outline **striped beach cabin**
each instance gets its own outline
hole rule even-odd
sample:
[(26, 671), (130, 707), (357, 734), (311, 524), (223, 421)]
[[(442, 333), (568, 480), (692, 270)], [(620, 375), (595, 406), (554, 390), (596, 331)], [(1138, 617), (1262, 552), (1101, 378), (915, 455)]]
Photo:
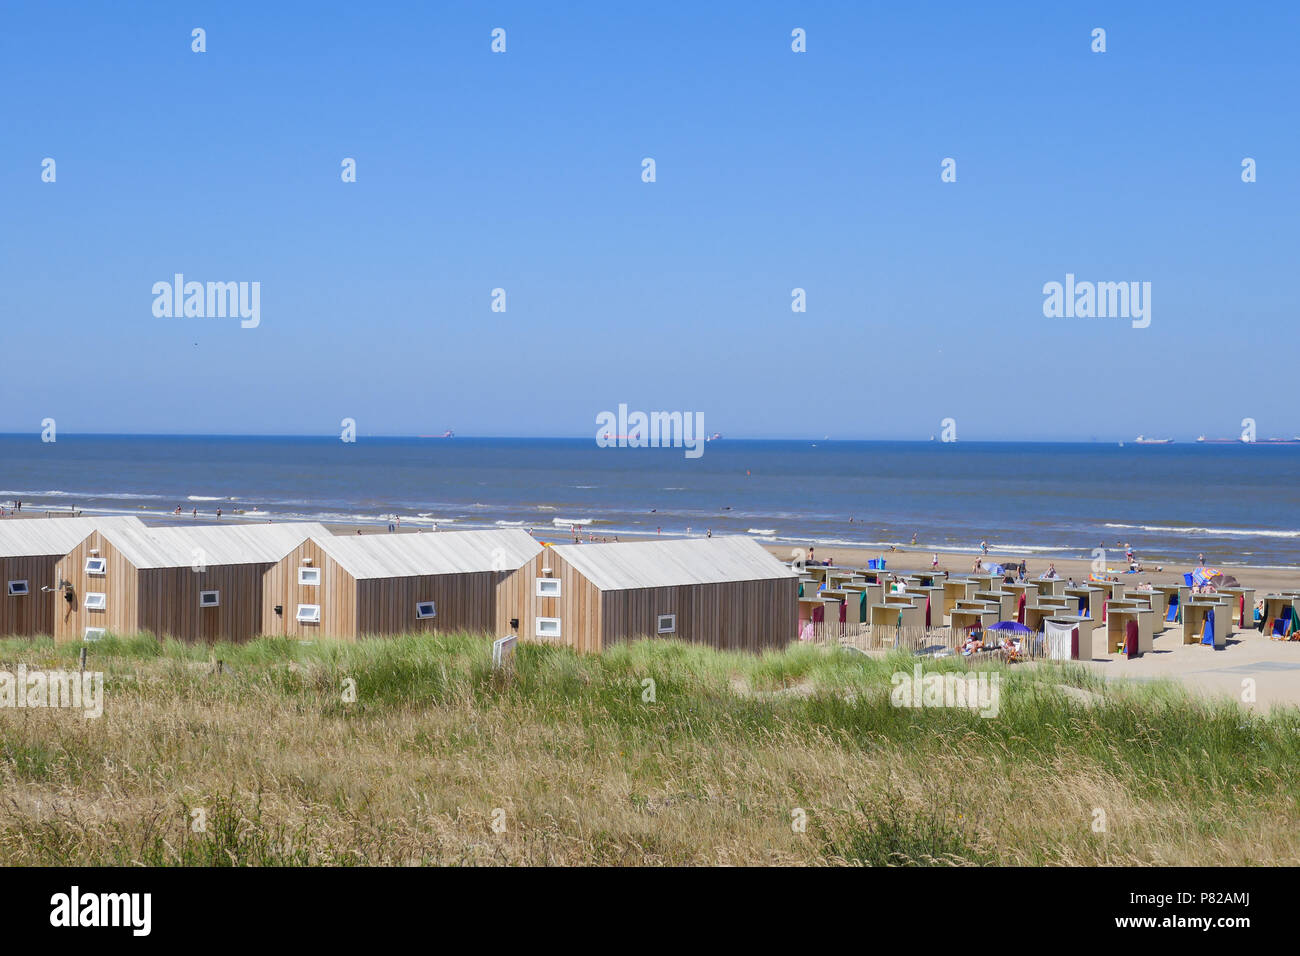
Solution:
[(466, 632), (497, 636), (507, 633), (510, 610), (519, 602), (517, 573), (544, 549), (523, 529), (358, 535), (318, 535), (302, 542), (265, 574), (263, 633), (307, 639), (319, 636), (346, 639), (420, 631)]
[(0, 594), (0, 636), (54, 636), (56, 613), (64, 604), (58, 589), (59, 580), (57, 566), (67, 553), (98, 527), (118, 526), (144, 529), (143, 523), (133, 516), (100, 518), (90, 517), (7, 519), (0, 522), (0, 585), (5, 589)]
[(195, 642), (242, 641), (258, 636), (263, 626), (263, 576), (278, 560), (310, 536), (330, 533), (322, 524), (312, 522), (181, 526), (156, 528), (113, 526), (96, 528), (60, 560), (56, 573), (68, 585), (59, 601), (55, 630), (56, 641), (93, 640), (106, 633), (126, 634), (145, 633)]
[(551, 546), (543, 550), (522, 572), (524, 586), (517, 594), (512, 632), (524, 640), (549, 641), (596, 653), (613, 644), (640, 638), (675, 638), (720, 649), (754, 651), (784, 647), (797, 636), (799, 575), (752, 540), (739, 535), (713, 538)]

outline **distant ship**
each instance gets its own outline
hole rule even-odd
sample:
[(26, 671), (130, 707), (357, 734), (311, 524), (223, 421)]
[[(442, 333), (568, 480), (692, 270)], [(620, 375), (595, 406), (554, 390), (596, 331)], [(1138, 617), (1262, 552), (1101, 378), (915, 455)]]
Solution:
[(1140, 434), (1135, 440), (1135, 443), (1141, 445), (1160, 445), (1171, 444), (1175, 440), (1168, 438), (1147, 438)]
[(713, 435), (705, 439), (707, 442), (721, 440), (723, 436), (719, 433), (715, 432)]
[(421, 435), (420, 438), (440, 438), (449, 439), (455, 437), (454, 432), (449, 429), (441, 435)]

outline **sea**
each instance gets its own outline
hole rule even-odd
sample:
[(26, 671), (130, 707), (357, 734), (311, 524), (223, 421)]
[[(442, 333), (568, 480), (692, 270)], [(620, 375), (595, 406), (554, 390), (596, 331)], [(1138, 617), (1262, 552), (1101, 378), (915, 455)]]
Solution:
[(61, 435), (51, 444), (34, 435), (0, 435), (0, 504), (22, 499), (24, 511), (68, 511), (167, 518), (181, 512), (261, 519), (385, 525), (396, 514), (404, 525), (452, 530), (518, 526), (553, 541), (635, 535), (736, 534), (791, 547), (855, 545), (882, 550), (911, 544), (948, 553), (976, 553), (985, 539), (997, 554), (1091, 557), (1105, 547), (1112, 567), (1124, 557), (1110, 552), (1131, 545), (1144, 562), (1192, 562), (1203, 552), (1208, 564), (1300, 567), (1300, 445), (908, 442), (716, 439), (707, 443), (700, 458), (687, 458), (681, 448), (599, 448), (592, 439), (476, 438), (384, 438), (262, 437)]

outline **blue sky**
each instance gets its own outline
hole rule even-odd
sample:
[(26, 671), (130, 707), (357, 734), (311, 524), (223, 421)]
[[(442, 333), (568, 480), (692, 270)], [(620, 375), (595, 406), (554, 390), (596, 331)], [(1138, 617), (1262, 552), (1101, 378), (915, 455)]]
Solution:
[[(786, 4), (727, 4), (5, 4), (0, 7), (0, 334), (0, 432), (36, 432), (52, 416), (62, 432), (331, 434), (350, 416), (361, 434), (594, 435), (596, 413), (608, 409), (703, 411), (707, 430), (738, 437), (927, 438), (952, 416), (962, 439), (1056, 439), (1237, 435), (1243, 416), (1257, 419), (1260, 436), (1300, 433), (1294, 382), (1300, 137), (1295, 104), (1300, 5), (1284, 4)], [(195, 281), (260, 281), (261, 326), (242, 330), (237, 319), (155, 318), (151, 286), (178, 272)], [(1044, 318), (1042, 285), (1069, 274), (1095, 281), (1151, 281), (1152, 321)], [(791, 288), (807, 289), (808, 312), (791, 313)], [(492, 28), (507, 29), (507, 53), (490, 52)], [(357, 183), (340, 182), (342, 158), (357, 159)], [(940, 182), (942, 158), (957, 159), (957, 183)], [(1258, 161), (1258, 182), (1241, 182), (1242, 157)], [(191, 28), (207, 30), (207, 53), (191, 52)], [(792, 28), (806, 29), (808, 53), (790, 51)], [(1106, 28), (1107, 52), (1090, 51), (1092, 28)], [(656, 159), (657, 182), (641, 182), (641, 158)], [(42, 158), (57, 160), (57, 182), (41, 182)], [(489, 310), (495, 287), (506, 289), (507, 312)]]

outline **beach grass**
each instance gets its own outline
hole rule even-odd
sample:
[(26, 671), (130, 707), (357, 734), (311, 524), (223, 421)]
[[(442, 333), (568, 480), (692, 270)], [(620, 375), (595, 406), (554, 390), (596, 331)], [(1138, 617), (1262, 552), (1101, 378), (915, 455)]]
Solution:
[[(421, 634), (345, 643), (264, 639), (238, 645), (195, 646), (143, 636), (105, 639), (89, 646), (88, 669), (105, 674), (104, 714), (95, 720), (70, 710), (0, 709), (0, 862), (7, 865), (814, 864), (919, 865), (1296, 864), (1300, 854), (1300, 712), (1284, 708), (1252, 714), (1230, 702), (1195, 698), (1175, 683), (1109, 684), (1079, 667), (979, 664), (999, 679), (999, 712), (987, 718), (968, 708), (900, 708), (890, 703), (891, 675), (914, 672), (915, 659), (801, 645), (760, 656), (722, 653), (673, 641), (640, 641), (587, 657), (539, 643), (519, 645), (511, 675), (492, 672), (489, 641), (479, 636)], [(76, 669), (80, 644), (0, 639), (0, 668)], [(967, 672), (964, 660), (925, 661), (926, 671)]]

